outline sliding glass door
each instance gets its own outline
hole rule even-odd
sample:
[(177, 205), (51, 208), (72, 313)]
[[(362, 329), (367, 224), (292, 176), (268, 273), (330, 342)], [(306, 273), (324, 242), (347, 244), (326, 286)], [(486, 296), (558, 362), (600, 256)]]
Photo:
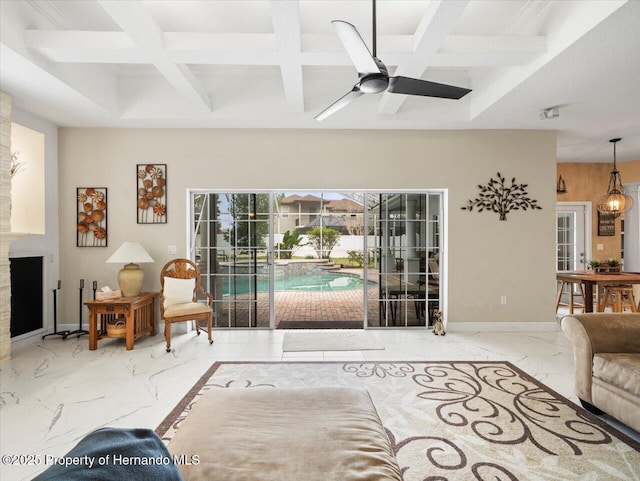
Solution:
[(193, 214), (191, 254), (198, 264), (202, 274), (204, 287), (214, 296), (214, 327), (270, 327), (270, 252), (268, 248), (270, 232), (270, 194), (262, 193), (193, 193), (191, 197)]
[[(374, 298), (369, 297), (369, 317), (368, 322), (370, 326), (391, 327), (430, 326), (437, 311), (441, 310), (441, 272), (442, 231), (440, 223), (442, 218), (442, 193), (381, 193), (375, 197), (369, 196), (369, 217), (375, 228), (374, 244), (371, 250), (374, 254), (377, 262), (377, 269), (370, 270), (370, 275), (377, 275), (378, 289)], [(370, 306), (377, 306), (376, 311), (372, 310)]]
[(299, 192), (287, 191), (274, 195), (276, 252), (274, 264), (275, 286), (274, 304), (275, 328), (344, 329), (364, 328), (365, 310), (364, 291), (375, 288), (374, 283), (364, 281), (366, 238), (364, 227), (365, 214), (362, 196), (349, 192), (322, 191), (316, 192)]
[(443, 192), (237, 192), (233, 193), (200, 191), (191, 193), (190, 255), (198, 264), (203, 276), (203, 285), (214, 297), (214, 326), (220, 328), (314, 328), (427, 327), (432, 325), (434, 316), (442, 309)]

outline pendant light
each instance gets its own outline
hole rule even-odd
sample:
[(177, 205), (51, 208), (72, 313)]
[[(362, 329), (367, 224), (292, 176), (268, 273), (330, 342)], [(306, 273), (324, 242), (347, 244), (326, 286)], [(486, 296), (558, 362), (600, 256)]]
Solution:
[(615, 218), (628, 211), (633, 207), (633, 198), (625, 194), (623, 189), (621, 177), (616, 165), (616, 143), (622, 139), (619, 138), (609, 140), (614, 146), (614, 158), (613, 169), (611, 172), (607, 194), (600, 199), (598, 205), (598, 211), (603, 214), (607, 214), (611, 215)]

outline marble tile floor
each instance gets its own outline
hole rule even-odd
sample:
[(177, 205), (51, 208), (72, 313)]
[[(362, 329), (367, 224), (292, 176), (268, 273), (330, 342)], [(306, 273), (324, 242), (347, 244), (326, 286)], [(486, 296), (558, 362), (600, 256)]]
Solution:
[[(572, 347), (560, 329), (554, 332), (501, 332), (449, 333), (441, 338), (424, 329), (368, 330), (366, 334), (379, 339), (385, 350), (342, 352), (282, 352), (283, 330), (234, 330), (214, 331), (214, 344), (209, 346), (205, 336), (197, 336), (192, 332), (172, 337), (173, 352), (166, 353), (162, 335), (137, 339), (133, 351), (127, 351), (122, 339), (104, 339), (99, 341), (97, 350), (89, 352), (87, 336), (63, 340), (52, 338), (14, 347), (11, 360), (0, 363), (0, 451), (2, 455), (62, 456), (90, 431), (103, 426), (156, 428), (164, 418), (214, 361), (409, 361), (432, 360), (436, 361), (473, 360), (509, 361), (574, 402)], [(1, 463), (0, 478), (4, 481), (27, 480), (44, 469), (45, 465), (9, 465)], [(639, 441), (640, 434), (626, 428), (625, 432)]]

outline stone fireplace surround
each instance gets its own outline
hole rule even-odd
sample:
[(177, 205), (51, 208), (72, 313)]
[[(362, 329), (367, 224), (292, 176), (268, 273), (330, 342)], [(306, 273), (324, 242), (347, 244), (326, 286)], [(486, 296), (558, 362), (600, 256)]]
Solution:
[(11, 96), (4, 92), (0, 91), (0, 360), (10, 359), (11, 355), (10, 320), (11, 316), (10, 299), (11, 293), (9, 259), (9, 245), (18, 238), (10, 233), (11, 176), (10, 172), (11, 142), (11, 119), (12, 101)]

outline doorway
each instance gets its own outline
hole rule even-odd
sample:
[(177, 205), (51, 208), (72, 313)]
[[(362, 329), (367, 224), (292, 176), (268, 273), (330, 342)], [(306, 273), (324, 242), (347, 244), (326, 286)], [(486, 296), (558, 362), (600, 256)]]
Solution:
[(274, 195), (274, 305), (275, 327), (292, 329), (299, 328), (324, 329), (363, 328), (365, 316), (364, 299), (366, 290), (375, 288), (374, 283), (365, 279), (367, 239), (365, 209), (362, 195), (357, 193), (328, 191), (310, 192), (286, 191)]
[(436, 312), (441, 310), (441, 287), (443, 282), (442, 249), (443, 192), (345, 192), (339, 191), (223, 192), (191, 191), (190, 255), (199, 265), (203, 278), (203, 285), (214, 297), (214, 328), (356, 328), (379, 327), (426, 327), (431, 325)]
[[(591, 248), (590, 237), (586, 234), (591, 232), (591, 203), (584, 203), (558, 202), (556, 206), (556, 271), (562, 271), (587, 269)], [(564, 303), (569, 295), (572, 285), (568, 284), (563, 287), (562, 296)], [(573, 285), (574, 294), (579, 294), (579, 285)]]
[(569, 270), (577, 270), (586, 269), (589, 261), (587, 257), (591, 251), (591, 242), (587, 232), (591, 232), (591, 203), (584, 203), (558, 202), (556, 206), (556, 236), (557, 258), (556, 266), (558, 271)]

